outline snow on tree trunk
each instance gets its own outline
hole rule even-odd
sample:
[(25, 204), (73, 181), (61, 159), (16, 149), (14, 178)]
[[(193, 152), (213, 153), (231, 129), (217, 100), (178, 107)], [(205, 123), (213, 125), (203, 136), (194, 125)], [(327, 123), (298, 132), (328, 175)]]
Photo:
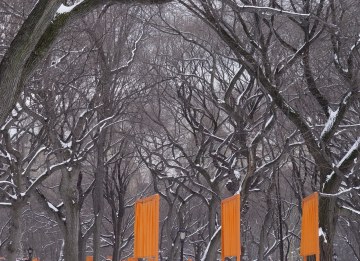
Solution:
[(62, 240), (62, 242), (60, 252), (58, 261), (64, 261), (64, 240)]

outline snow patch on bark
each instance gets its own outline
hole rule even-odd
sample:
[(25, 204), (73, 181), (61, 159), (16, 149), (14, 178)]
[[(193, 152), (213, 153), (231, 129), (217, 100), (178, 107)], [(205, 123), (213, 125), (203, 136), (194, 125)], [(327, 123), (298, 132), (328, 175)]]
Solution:
[(72, 5), (71, 6), (67, 6), (63, 4), (59, 7), (56, 13), (56, 15), (58, 15), (68, 13), (72, 11), (77, 5), (81, 4), (84, 0), (79, 0), (81, 1), (78, 1)]
[(52, 211), (56, 212), (60, 211), (52, 204), (53, 203), (47, 202), (48, 207), (51, 209), (52, 209)]
[(319, 227), (319, 237), (323, 236), (322, 237), (324, 238), (324, 242), (327, 243), (326, 234), (322, 229), (323, 228)]
[(321, 138), (322, 138), (331, 130), (334, 125), (336, 119), (339, 111), (339, 109), (338, 109), (335, 111), (334, 111), (330, 108), (328, 108), (329, 116), (324, 128), (321, 134)]

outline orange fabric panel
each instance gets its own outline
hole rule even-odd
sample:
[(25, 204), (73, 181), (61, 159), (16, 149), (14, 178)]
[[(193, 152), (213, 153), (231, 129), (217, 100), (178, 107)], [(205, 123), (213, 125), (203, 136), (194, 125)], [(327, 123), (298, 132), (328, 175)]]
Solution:
[(151, 260), (158, 261), (159, 235), (159, 205), (160, 199), (158, 194), (151, 196), (137, 201), (135, 205), (135, 214), (134, 237), (134, 254), (135, 258), (148, 258)]
[(312, 255), (316, 255), (316, 261), (320, 261), (320, 257), (319, 234), (319, 197), (317, 192), (316, 192), (303, 199), (302, 204), (302, 217), (301, 236), (300, 255), (304, 257), (304, 260), (308, 256)]
[(221, 202), (221, 219), (222, 229), (221, 233), (222, 245), (222, 260), (224, 261), (226, 257), (230, 257), (235, 256), (240, 261), (241, 251), (240, 224), (240, 195), (235, 195), (226, 199)]
[(32, 258), (32, 261), (40, 261), (40, 258)]
[(86, 261), (93, 261), (93, 256), (86, 256)]

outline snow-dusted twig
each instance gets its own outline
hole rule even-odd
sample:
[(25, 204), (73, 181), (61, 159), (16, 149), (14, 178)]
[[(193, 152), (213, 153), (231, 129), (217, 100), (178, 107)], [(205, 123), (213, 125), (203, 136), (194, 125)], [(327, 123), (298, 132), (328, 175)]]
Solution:
[(338, 192), (339, 193), (329, 194), (320, 192), (319, 195), (323, 197), (338, 197), (342, 195), (350, 192), (354, 190), (360, 190), (360, 186), (356, 187), (353, 187), (346, 189), (343, 190)]

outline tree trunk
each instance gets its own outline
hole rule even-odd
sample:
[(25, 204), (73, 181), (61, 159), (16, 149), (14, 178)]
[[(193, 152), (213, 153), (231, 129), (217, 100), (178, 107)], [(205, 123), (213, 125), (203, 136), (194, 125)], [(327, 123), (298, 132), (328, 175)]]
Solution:
[(79, 221), (79, 213), (76, 206), (71, 210), (72, 214), (67, 212), (66, 227), (64, 238), (64, 255), (65, 261), (79, 261), (79, 243), (78, 245), (79, 240), (78, 231), (80, 226)]
[(8, 253), (7, 258), (7, 260), (11, 261), (15, 261), (18, 259), (16, 259), (19, 253), (22, 231), (22, 224), (21, 220), (22, 214), (22, 210), (23, 204), (18, 202), (16, 202), (12, 205), (11, 212), (11, 221), (9, 231), (9, 237), (10, 235), (6, 248)]
[[(120, 239), (121, 233), (120, 235), (123, 220), (125, 212), (125, 203), (124, 196), (126, 192), (125, 189), (121, 189), (119, 194), (118, 203), (118, 207), (117, 211), (116, 208), (112, 209), (112, 216), (114, 235), (114, 239), (113, 256), (113, 260), (119, 260), (121, 256), (120, 254), (121, 246), (121, 237)], [(119, 187), (124, 188), (123, 184)]]
[(112, 254), (113, 260), (119, 260), (120, 256), (119, 258), (120, 244), (120, 238), (118, 233), (120, 233), (116, 230), (114, 230), (115, 236), (113, 250), (113, 256)]
[(321, 261), (333, 261), (333, 248), (334, 240), (336, 229), (337, 217), (337, 213), (336, 198), (320, 197), (319, 204), (319, 225), (325, 234), (325, 239), (323, 235), (320, 238), (320, 257)]
[(79, 261), (85, 261), (86, 255), (86, 242), (87, 242), (86, 238), (80, 238), (81, 236), (80, 230), (79, 232), (79, 247), (78, 251), (79, 251), (78, 255), (79, 257)]
[(269, 187), (267, 190), (266, 197), (267, 212), (264, 218), (263, 224), (261, 229), (259, 242), (258, 255), (258, 261), (264, 261), (265, 259), (265, 245), (267, 233), (268, 228), (271, 227), (273, 210), (272, 193), (274, 189), (275, 185), (275, 181), (273, 178)]
[(66, 219), (64, 231), (64, 255), (65, 261), (79, 261), (79, 241), (80, 219), (80, 214), (78, 200), (77, 181), (79, 174), (78, 168), (72, 171), (68, 171), (64, 170), (61, 181), (60, 190), (61, 196), (63, 200), (66, 215)]
[(100, 261), (100, 254), (101, 232), (101, 228), (104, 209), (104, 194), (103, 185), (105, 173), (104, 160), (104, 148), (106, 131), (104, 129), (99, 137), (97, 144), (97, 164), (95, 176), (95, 183), (93, 193), (93, 205), (95, 221), (94, 223), (93, 244), (93, 261)]
[[(15, 168), (14, 182), (18, 189), (17, 198), (12, 203), (10, 215), (11, 215), (9, 233), (9, 240), (7, 244), (7, 248), (8, 254), (7, 260), (12, 261), (16, 261), (17, 256), (21, 247), (22, 231), (22, 212), (25, 205), (27, 201), (28, 197), (20, 197), (20, 192), (25, 191), (26, 189), (26, 182), (25, 177), (21, 174), (23, 170), (21, 167), (22, 165), (22, 160), (18, 157), (17, 163), (13, 165), (14, 170)], [(24, 247), (29, 247), (29, 246), (30, 242), (26, 242)]]
[[(93, 260), (96, 261), (100, 261), (100, 250), (101, 236), (101, 232), (102, 214), (101, 216), (100, 212), (94, 212), (98, 214), (95, 214), (94, 228), (93, 239)], [(97, 198), (93, 199), (96, 200), (96, 199)]]
[(20, 80), (25, 67), (26, 62), (33, 51), (36, 45), (52, 20), (56, 11), (61, 4), (62, 0), (41, 0), (35, 7), (19, 30), (3, 58), (0, 64), (0, 124), (3, 123), (7, 116), (15, 105), (16, 102), (22, 90), (23, 86), (19, 86)]
[[(209, 222), (209, 235), (213, 235), (216, 231), (217, 230), (216, 223), (219, 222), (221, 221), (219, 220), (215, 220), (221, 216), (217, 214), (219, 213), (218, 212), (220, 207), (220, 203), (218, 199), (214, 197), (212, 197), (212, 198), (209, 202), (209, 218), (208, 216)], [(219, 195), (220, 194), (215, 187), (214, 189), (213, 187), (213, 191)]]
[[(217, 260), (217, 252), (220, 246), (220, 244), (221, 232), (218, 232), (216, 226), (216, 220), (217, 212), (220, 207), (219, 201), (215, 198), (213, 197), (210, 202), (209, 205), (209, 234), (210, 238), (212, 238), (208, 252), (205, 259), (204, 258), (201, 260)], [(217, 190), (213, 189), (214, 192), (219, 194)]]

